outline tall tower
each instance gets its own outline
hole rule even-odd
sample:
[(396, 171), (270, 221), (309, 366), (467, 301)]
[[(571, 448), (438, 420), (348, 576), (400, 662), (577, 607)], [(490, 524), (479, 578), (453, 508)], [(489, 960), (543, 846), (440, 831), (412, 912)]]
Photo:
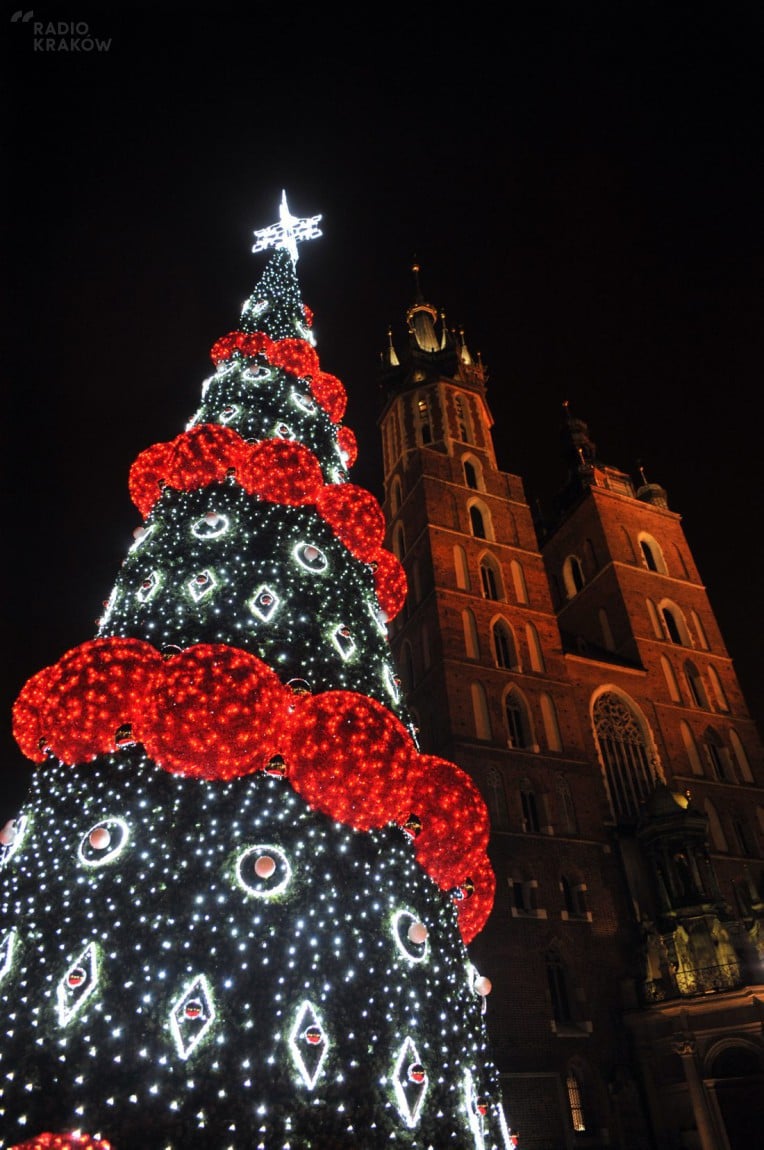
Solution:
[(662, 488), (600, 463), (586, 425), (565, 408), (561, 443), (570, 469), (549, 524), (535, 524), (520, 478), (497, 467), (483, 365), (423, 294), (415, 266), (415, 301), (408, 311), (405, 344), (390, 334), (382, 357), (380, 418), (389, 545), (407, 570), (409, 593), (404, 609), (390, 627), (393, 651), (424, 748), (458, 762), (478, 783), (492, 815), (491, 857), (498, 880), (494, 912), (475, 950), (496, 987), (487, 1003), (488, 1022), (521, 1146), (675, 1146), (682, 1130), (694, 1130), (704, 1150), (716, 1145), (738, 1150), (725, 1132), (732, 1120), (708, 1084), (722, 1050), (704, 1038), (689, 1056), (674, 1049), (690, 1031), (689, 1016), (724, 1000), (727, 1063), (756, 1076), (764, 1065), (764, 1049), (750, 1051), (744, 1040), (761, 986), (759, 929), (764, 802), (762, 748), (676, 513)]

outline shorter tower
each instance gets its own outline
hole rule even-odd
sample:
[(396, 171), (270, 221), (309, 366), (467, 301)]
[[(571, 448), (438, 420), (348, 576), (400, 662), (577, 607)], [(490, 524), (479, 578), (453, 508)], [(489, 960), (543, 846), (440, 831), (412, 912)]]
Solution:
[[(709, 1084), (716, 1065), (743, 1068), (750, 1088), (764, 1069), (764, 1048), (747, 1037), (762, 981), (760, 961), (764, 755), (677, 514), (663, 489), (601, 462), (587, 425), (564, 407), (561, 443), (569, 471), (548, 522), (534, 521), (521, 478), (497, 467), (484, 365), (470, 354), (463, 332), (449, 332), (443, 314), (423, 297), (417, 267), (415, 302), (408, 310), (405, 344), (390, 334), (381, 365), (381, 427), (388, 543), (406, 569), (409, 588), (406, 606), (390, 628), (394, 654), (424, 749), (459, 763), (479, 785), (493, 818), (490, 852), (498, 882), (494, 913), (473, 950), (495, 987), (488, 1001), (488, 1025), (505, 1083), (508, 1109), (524, 1147), (571, 1146), (669, 1147), (691, 1129), (705, 1150), (715, 1144), (739, 1150), (726, 1131), (758, 1119), (752, 1103), (733, 1114)], [(721, 1032), (698, 1039), (691, 1057), (674, 1052), (672, 1034), (687, 1040), (693, 1012), (706, 1021), (713, 999)]]

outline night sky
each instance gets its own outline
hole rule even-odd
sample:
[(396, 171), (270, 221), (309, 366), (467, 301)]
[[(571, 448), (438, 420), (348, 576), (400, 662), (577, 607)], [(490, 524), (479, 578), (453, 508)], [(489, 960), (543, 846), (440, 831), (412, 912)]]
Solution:
[(350, 478), (381, 497), (377, 371), (389, 324), (402, 346), (404, 310), (414, 299), (413, 260), (420, 262), (422, 288), (485, 363), (500, 466), (524, 477), (528, 499), (546, 505), (564, 478), (558, 443), (563, 400), (588, 423), (601, 460), (666, 486), (671, 508), (679, 512), (753, 714), (764, 718), (760, 381), (764, 356), (764, 155), (763, 30), (760, 4), (541, 4), (472, 6), (451, 18), (440, 5), (341, 12), (254, 5), (244, 18), (221, 5), (128, 7), (90, 14), (80, 5), (34, 10), (34, 21), (86, 24), (108, 50), (41, 50), (32, 22), (7, 20), (4, 38), (4, 327), (3, 767), (0, 822), (18, 812), (31, 771), (11, 736), (11, 704), (28, 676), (95, 634), (96, 622), (140, 518), (127, 493), (129, 466), (144, 447), (176, 436), (196, 408), (213, 341), (232, 329), (267, 260), (251, 253), (253, 231), (276, 221), (282, 187), (296, 215), (322, 214), (323, 238), (302, 247), (298, 269), (305, 300), (313, 310), (321, 367), (342, 379), (350, 396), (345, 421), (359, 437), (359, 459)]

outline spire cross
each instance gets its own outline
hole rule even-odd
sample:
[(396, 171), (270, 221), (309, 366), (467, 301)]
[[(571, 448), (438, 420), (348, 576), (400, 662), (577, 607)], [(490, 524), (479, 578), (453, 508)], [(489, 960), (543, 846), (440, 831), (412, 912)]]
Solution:
[(288, 208), (285, 189), (283, 190), (280, 208), (280, 222), (263, 229), (254, 232), (256, 241), (251, 250), (255, 253), (271, 248), (285, 248), (290, 252), (293, 262), (297, 262), (298, 257), (297, 242), (321, 237), (322, 233), (317, 225), (322, 218), (320, 214), (312, 217), (300, 218), (292, 216)]

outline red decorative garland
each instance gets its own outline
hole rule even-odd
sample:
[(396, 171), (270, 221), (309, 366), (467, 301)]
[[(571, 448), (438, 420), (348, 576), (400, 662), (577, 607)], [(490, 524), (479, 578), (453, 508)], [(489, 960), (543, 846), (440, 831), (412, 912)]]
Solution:
[(233, 429), (215, 424), (202, 424), (182, 433), (169, 443), (156, 444), (141, 452), (130, 469), (129, 490), (135, 506), (146, 518), (159, 498), (164, 485), (179, 490), (194, 490), (233, 474), (245, 490), (267, 501), (292, 505), (315, 504), (318, 514), (327, 522), (344, 545), (358, 558), (375, 566), (375, 586), (378, 600), (388, 619), (394, 618), (402, 608), (407, 588), (405, 571), (396, 557), (382, 548), (385, 529), (384, 514), (378, 502), (370, 492), (354, 484), (324, 484), (318, 458), (305, 445), (289, 440), (271, 439), (249, 444)]
[(78, 646), (26, 682), (13, 707), (13, 733), (22, 752), (33, 761), (43, 763), (49, 754), (68, 764), (88, 762), (129, 742), (140, 742), (151, 759), (170, 773), (223, 781), (261, 770), (277, 753), (285, 760), (287, 780), (311, 807), (363, 832), (393, 823), (403, 826), (412, 812), (418, 816), (423, 827), (414, 844), (417, 860), (443, 890), (476, 888), (457, 902), (460, 929), (466, 943), (482, 928), (492, 906), (495, 881), (485, 850), (488, 836), (488, 811), (475, 784), (458, 766), (418, 752), (406, 728), (384, 705), (362, 694), (338, 690), (312, 695), (295, 695), (262, 660), (250, 653), (224, 644), (198, 644), (165, 658), (150, 644), (138, 639), (100, 638)]
[(55, 1134), (48, 1132), (44, 1132), (31, 1139), (10, 1147), (9, 1150), (116, 1150), (114, 1144), (104, 1139), (91, 1137), (84, 1133)]

